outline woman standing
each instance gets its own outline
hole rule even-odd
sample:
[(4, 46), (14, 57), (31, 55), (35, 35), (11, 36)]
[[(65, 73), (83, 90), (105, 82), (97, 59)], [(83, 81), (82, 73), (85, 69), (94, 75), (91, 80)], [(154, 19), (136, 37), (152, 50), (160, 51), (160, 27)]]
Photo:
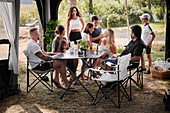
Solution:
[(69, 41), (74, 41), (75, 44), (77, 44), (77, 41), (75, 40), (78, 40), (82, 38), (81, 36), (81, 32), (83, 31), (84, 26), (84, 22), (80, 13), (77, 8), (78, 7), (72, 6), (74, 7), (70, 7), (70, 9), (68, 13), (67, 22), (67, 39), (69, 44), (71, 42)]
[[(70, 7), (70, 9), (68, 13), (67, 22), (67, 39), (69, 44), (71, 42), (69, 41), (74, 41), (75, 44), (77, 44), (77, 40), (82, 39), (81, 34), (81, 33), (83, 30), (84, 26), (84, 22), (80, 13), (77, 8), (78, 7), (72, 6), (74, 7)], [(78, 64), (78, 60), (76, 59), (77, 60), (73, 60), (74, 64), (74, 68), (75, 72), (76, 72)]]

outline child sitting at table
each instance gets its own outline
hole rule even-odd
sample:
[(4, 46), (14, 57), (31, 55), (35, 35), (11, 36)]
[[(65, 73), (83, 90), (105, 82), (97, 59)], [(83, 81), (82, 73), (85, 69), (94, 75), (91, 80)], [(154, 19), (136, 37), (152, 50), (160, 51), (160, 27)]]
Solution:
[[(92, 23), (87, 23), (83, 33), (82, 34), (82, 40), (88, 41), (89, 46), (92, 47), (92, 44), (90, 38), (92, 36), (88, 35), (93, 32), (94, 28)], [(87, 80), (87, 77), (84, 73), (83, 76), (79, 79), (83, 80)], [(83, 62), (83, 64), (81, 68), (81, 72), (82, 71), (86, 64)]]

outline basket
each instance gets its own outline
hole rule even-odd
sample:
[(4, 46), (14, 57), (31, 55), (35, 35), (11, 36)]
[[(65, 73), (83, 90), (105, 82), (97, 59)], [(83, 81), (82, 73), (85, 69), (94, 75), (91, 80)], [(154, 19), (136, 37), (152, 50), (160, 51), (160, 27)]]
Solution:
[(170, 78), (170, 70), (162, 71), (157, 71), (154, 67), (153, 69), (152, 67), (151, 72), (152, 77), (157, 78), (163, 79), (167, 79)]

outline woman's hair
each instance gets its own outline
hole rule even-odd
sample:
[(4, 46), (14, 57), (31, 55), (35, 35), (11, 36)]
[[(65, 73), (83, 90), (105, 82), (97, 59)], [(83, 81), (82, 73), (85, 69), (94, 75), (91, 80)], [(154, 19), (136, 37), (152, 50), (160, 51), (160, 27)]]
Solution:
[(90, 32), (89, 33), (89, 28), (92, 28), (93, 26), (93, 24), (91, 23), (87, 23), (85, 29), (84, 28), (84, 33), (85, 33), (89, 34)]
[(67, 17), (68, 20), (70, 21), (72, 18), (72, 13), (74, 8), (75, 8), (77, 12), (76, 16), (82, 17), (81, 13), (79, 11), (76, 6), (71, 6), (73, 7), (70, 7)]
[(110, 48), (111, 44), (115, 44), (115, 42), (114, 31), (112, 29), (108, 28), (106, 32), (107, 32), (108, 36), (107, 40), (107, 44), (106, 47), (109, 48)]
[(65, 52), (63, 51), (64, 47), (63, 49), (64, 44), (67, 44), (67, 41), (64, 39), (63, 39), (59, 41), (59, 46), (57, 52)]
[(55, 34), (61, 35), (59, 34), (63, 34), (62, 33), (64, 30), (65, 29), (63, 25), (59, 25), (56, 27)]

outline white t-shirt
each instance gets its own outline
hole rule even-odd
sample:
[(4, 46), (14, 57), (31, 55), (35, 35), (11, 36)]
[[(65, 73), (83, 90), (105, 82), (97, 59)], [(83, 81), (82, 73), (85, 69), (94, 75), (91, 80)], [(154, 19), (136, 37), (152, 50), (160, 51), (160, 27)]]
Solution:
[(145, 45), (147, 45), (151, 42), (152, 36), (150, 35), (154, 32), (153, 31), (151, 27), (149, 24), (150, 23), (148, 23), (144, 25), (142, 31), (141, 39), (144, 41)]
[(83, 33), (82, 34), (82, 40), (89, 41), (90, 41), (89, 34)]
[[(28, 51), (28, 55), (29, 61), (35, 62), (39, 62), (44, 61), (35, 55), (35, 54), (40, 51), (41, 51), (41, 49), (39, 45), (37, 44), (39, 43), (37, 43), (33, 40), (31, 38), (27, 46), (26, 50)], [(30, 69), (31, 69), (37, 66), (39, 64), (35, 63), (30, 63)]]
[(81, 29), (81, 22), (79, 17), (78, 15), (76, 20), (71, 19), (70, 22), (70, 28), (71, 30), (76, 29)]

